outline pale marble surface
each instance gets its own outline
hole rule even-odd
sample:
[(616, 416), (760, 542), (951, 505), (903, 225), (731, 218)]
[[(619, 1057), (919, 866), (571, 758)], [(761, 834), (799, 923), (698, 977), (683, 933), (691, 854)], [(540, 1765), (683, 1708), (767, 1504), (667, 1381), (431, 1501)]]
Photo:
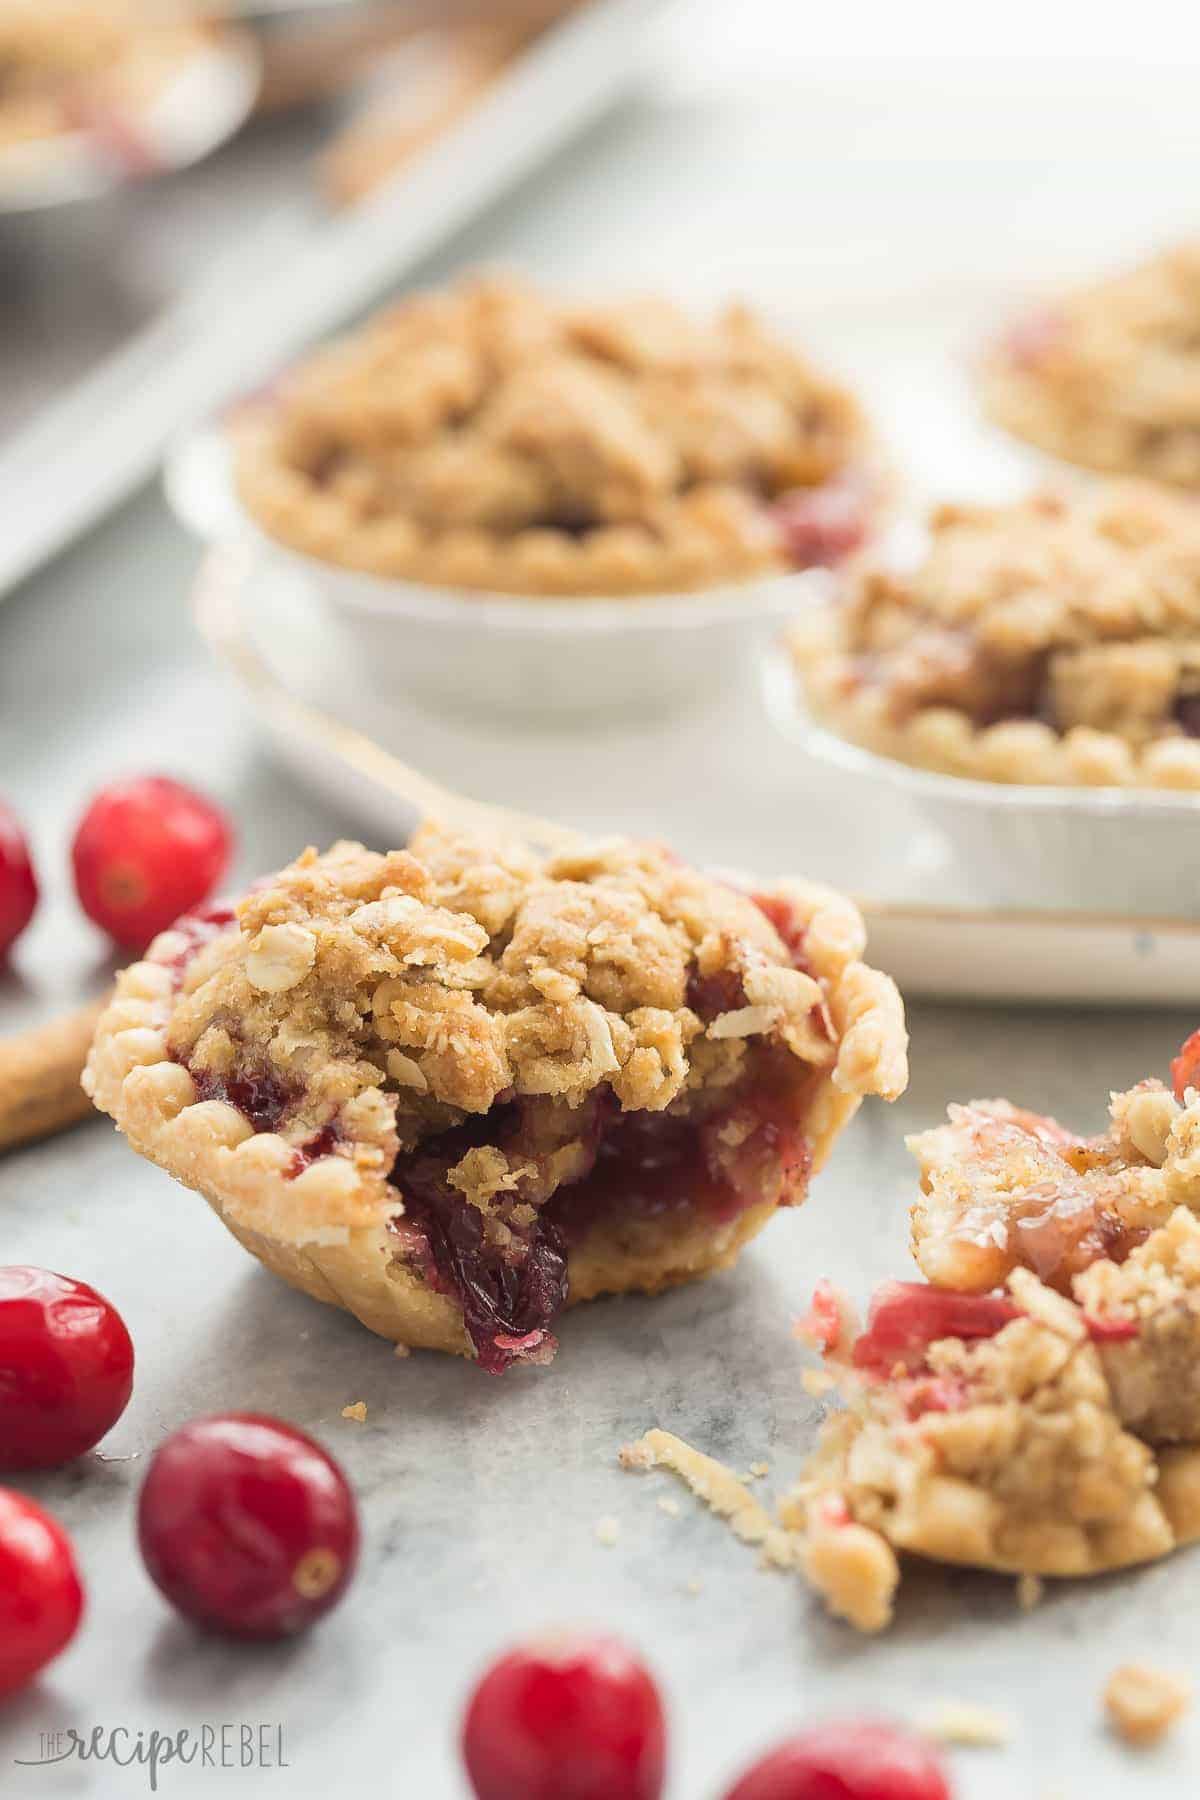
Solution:
[[(1028, 1014), (921, 1008), (914, 1012), (914, 1086), (901, 1106), (864, 1112), (802, 1213), (780, 1218), (734, 1274), (658, 1301), (600, 1304), (569, 1319), (556, 1365), (494, 1383), (463, 1364), (419, 1356), (402, 1363), (350, 1322), (282, 1289), (244, 1257), (202, 1206), (97, 1124), (0, 1162), (0, 1251), (75, 1272), (109, 1292), (125, 1312), (140, 1351), (136, 1398), (99, 1459), (25, 1484), (77, 1534), (92, 1599), (85, 1631), (41, 1686), (5, 1709), (0, 1727), (0, 1793), (113, 1798), (149, 1792), (143, 1772), (107, 1766), (15, 1769), (11, 1759), (38, 1755), (38, 1732), (100, 1725), (146, 1731), (237, 1721), (282, 1723), (289, 1771), (164, 1771), (160, 1793), (376, 1793), (432, 1800), (463, 1796), (452, 1739), (461, 1696), (481, 1659), (525, 1628), (582, 1619), (619, 1629), (645, 1648), (671, 1695), (674, 1800), (710, 1800), (752, 1753), (798, 1721), (866, 1708), (908, 1715), (932, 1699), (969, 1699), (1008, 1709), (1014, 1725), (1008, 1750), (957, 1755), (962, 1800), (1158, 1797), (1194, 1791), (1200, 1728), (1190, 1719), (1164, 1749), (1134, 1763), (1101, 1729), (1097, 1696), (1108, 1669), (1129, 1655), (1195, 1667), (1190, 1601), (1200, 1595), (1200, 1556), (1052, 1595), (1031, 1617), (1017, 1613), (1011, 1582), (931, 1571), (909, 1579), (894, 1632), (871, 1643), (829, 1623), (794, 1581), (757, 1572), (753, 1558), (683, 1495), (676, 1520), (654, 1507), (669, 1478), (624, 1476), (614, 1464), (619, 1443), (657, 1422), (742, 1466), (765, 1456), (772, 1492), (795, 1472), (815, 1428), (788, 1322), (820, 1273), (862, 1289), (904, 1265), (903, 1210), (912, 1184), (901, 1135), (936, 1116), (949, 1098), (997, 1090), (1095, 1127), (1108, 1089), (1160, 1068), (1190, 1021), (1170, 1014)], [(91, 787), (120, 770), (156, 766), (198, 780), (236, 810), (246, 875), (353, 824), (316, 805), (265, 764), (183, 626), (184, 592), (196, 558), (155, 497), (143, 496), (0, 610), (0, 786), (32, 819), (48, 900), (0, 994), (0, 1030), (67, 1003), (102, 975), (101, 947), (72, 911), (63, 859), (71, 822)], [(274, 1411), (317, 1433), (343, 1460), (363, 1497), (365, 1564), (347, 1603), (307, 1640), (275, 1651), (237, 1650), (198, 1637), (171, 1616), (143, 1574), (132, 1545), (132, 1506), (146, 1456), (174, 1424), (203, 1409)], [(769, 242), (796, 194), (789, 110), (708, 115), (641, 106), (613, 122), (462, 247), (462, 255), (514, 253), (545, 267), (596, 269), (660, 228), (663, 256), (696, 249), (716, 221), (736, 245)], [(595, 1520), (610, 1513), (621, 1522), (615, 1548), (596, 1543)], [(362, 1398), (371, 1410), (365, 1427), (342, 1421), (341, 1407)]]

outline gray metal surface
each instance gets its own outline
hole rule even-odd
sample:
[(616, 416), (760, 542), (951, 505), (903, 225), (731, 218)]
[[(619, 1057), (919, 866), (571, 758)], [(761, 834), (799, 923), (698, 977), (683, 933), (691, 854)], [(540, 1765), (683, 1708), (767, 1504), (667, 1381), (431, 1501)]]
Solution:
[[(524, 1629), (583, 1619), (617, 1629), (645, 1648), (671, 1697), (674, 1800), (712, 1800), (751, 1753), (801, 1720), (866, 1709), (909, 1716), (934, 1699), (974, 1699), (1012, 1715), (1009, 1748), (955, 1755), (962, 1800), (1178, 1799), (1197, 1790), (1197, 1724), (1137, 1763), (1103, 1733), (1098, 1692), (1110, 1667), (1129, 1655), (1194, 1668), (1200, 1553), (1145, 1572), (1054, 1591), (1033, 1615), (1018, 1613), (1011, 1582), (930, 1570), (909, 1577), (892, 1634), (870, 1643), (827, 1621), (793, 1579), (769, 1573), (683, 1495), (678, 1519), (655, 1508), (669, 1478), (621, 1474), (617, 1446), (658, 1423), (741, 1466), (767, 1458), (772, 1492), (794, 1476), (816, 1427), (788, 1324), (821, 1273), (860, 1291), (904, 1266), (904, 1209), (913, 1184), (902, 1133), (937, 1117), (948, 1099), (996, 1091), (1097, 1127), (1107, 1091), (1160, 1068), (1191, 1020), (1168, 1014), (1030, 1013), (921, 1007), (913, 1010), (913, 1087), (902, 1105), (861, 1114), (802, 1213), (781, 1217), (732, 1274), (659, 1300), (597, 1304), (567, 1319), (556, 1364), (494, 1382), (461, 1363), (419, 1356), (400, 1362), (350, 1321), (286, 1291), (245, 1257), (203, 1207), (97, 1123), (0, 1162), (0, 1257), (55, 1265), (93, 1281), (121, 1304), (139, 1349), (136, 1398), (98, 1460), (20, 1484), (57, 1511), (77, 1537), (90, 1590), (90, 1613), (78, 1642), (43, 1682), (0, 1714), (0, 1793), (116, 1799), (150, 1792), (145, 1770), (102, 1763), (15, 1768), (41, 1753), (39, 1733), (281, 1725), (287, 1768), (164, 1769), (161, 1794), (375, 1794), (446, 1800), (464, 1795), (452, 1740), (460, 1701), (479, 1662)], [(91, 788), (121, 770), (159, 768), (197, 781), (232, 807), (242, 833), (239, 873), (249, 875), (352, 826), (268, 767), (185, 627), (185, 591), (197, 558), (154, 495), (143, 495), (11, 599), (0, 617), (0, 787), (32, 823), (47, 900), (0, 992), (0, 1030), (70, 1003), (103, 976), (103, 945), (75, 916), (65, 864), (71, 823)], [(171, 1616), (142, 1572), (132, 1542), (132, 1506), (147, 1457), (171, 1427), (199, 1411), (235, 1407), (278, 1413), (317, 1433), (342, 1459), (361, 1493), (366, 1531), (365, 1567), (344, 1606), (305, 1641), (274, 1650), (241, 1650), (198, 1637)], [(684, 238), (679, 210), (690, 193), (692, 242), (747, 212), (765, 232), (783, 192), (786, 126), (640, 110), (610, 124), (554, 174), (461, 247), (466, 256), (515, 252), (560, 272), (578, 250), (590, 273), (652, 227), (654, 208), (631, 172), (653, 166), (667, 235)], [(709, 205), (696, 203), (694, 149), (703, 138)], [(614, 1548), (596, 1542), (595, 1522), (608, 1514), (621, 1522)], [(367, 1401), (365, 1427), (341, 1420), (342, 1406)], [(744, 200), (753, 167), (771, 192)], [(728, 180), (715, 157), (742, 148)]]

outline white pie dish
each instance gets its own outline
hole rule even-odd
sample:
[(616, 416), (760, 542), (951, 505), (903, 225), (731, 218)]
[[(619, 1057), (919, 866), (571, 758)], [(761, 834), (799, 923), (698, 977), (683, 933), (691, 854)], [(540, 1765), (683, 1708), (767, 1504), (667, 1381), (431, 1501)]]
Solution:
[(920, 769), (849, 742), (815, 720), (806, 709), (789, 659), (780, 649), (764, 663), (765, 700), (775, 725), (796, 748), (852, 781), (856, 804), (867, 821), (903, 798), (941, 838), (986, 905), (1126, 913), (1148, 918), (1200, 919), (1200, 869), (1193, 849), (1200, 840), (1200, 793), (991, 783)]
[(265, 563), (302, 579), (338, 622), (341, 645), (376, 693), (405, 692), (431, 708), (469, 714), (480, 712), (517, 721), (654, 717), (755, 681), (758, 663), (782, 620), (829, 595), (833, 579), (824, 568), (785, 574), (681, 594), (546, 599), (439, 588), (360, 572), (304, 554), (267, 535), (241, 503), (233, 482), (229, 442), (219, 426), (212, 424), (179, 443), (166, 461), (167, 496), (183, 521), (209, 541), (250, 543)]

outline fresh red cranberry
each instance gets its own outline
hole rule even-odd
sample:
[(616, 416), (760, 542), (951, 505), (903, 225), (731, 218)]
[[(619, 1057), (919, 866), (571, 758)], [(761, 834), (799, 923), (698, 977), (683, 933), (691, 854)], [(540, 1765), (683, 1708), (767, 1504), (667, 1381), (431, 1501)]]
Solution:
[(846, 477), (812, 489), (797, 489), (783, 495), (774, 505), (774, 517), (787, 557), (795, 568), (833, 567), (864, 545), (868, 534), (868, 498), (861, 484)]
[(84, 1596), (70, 1540), (56, 1521), (26, 1496), (0, 1488), (0, 1699), (26, 1685), (67, 1646), (75, 1634), (83, 1612)]
[(134, 1350), (126, 1325), (111, 1303), (85, 1283), (36, 1267), (0, 1266), (0, 1471), (55, 1466), (85, 1453), (103, 1438), (124, 1412), (133, 1386)]
[(139, 1543), (148, 1572), (166, 1597), (182, 1612), (205, 1627), (238, 1637), (264, 1639), (288, 1636), (303, 1630), (338, 1603), (355, 1569), (359, 1545), (357, 1510), (352, 1490), (339, 1467), (318, 1444), (288, 1424), (265, 1416), (235, 1414), (197, 1419), (175, 1432), (155, 1454), (139, 1497)]
[(1196, 1030), (1186, 1039), (1170, 1066), (1173, 1089), (1176, 1097), (1182, 1105), (1187, 1089), (1200, 1087), (1200, 1030)]
[(113, 784), (94, 797), (77, 829), (72, 852), (76, 886), (83, 910), (123, 948), (142, 951), (154, 936), (209, 896), (227, 868), (234, 839), (227, 817), (209, 800), (169, 778), (151, 775)]
[(0, 959), (4, 958), (11, 946), (31, 920), (38, 901), (38, 888), (27, 841), (15, 814), (0, 801)]
[(724, 1800), (952, 1800), (952, 1790), (942, 1760), (930, 1744), (909, 1732), (881, 1721), (830, 1722), (803, 1732), (760, 1761), (729, 1790)]
[(854, 1344), (852, 1359), (856, 1367), (886, 1371), (899, 1362), (922, 1362), (929, 1344), (947, 1338), (972, 1339), (992, 1337), (1020, 1314), (1012, 1302), (999, 1295), (961, 1293), (918, 1283), (892, 1281), (881, 1284), (872, 1298), (866, 1330)]
[(461, 1748), (477, 1800), (658, 1800), (664, 1787), (665, 1719), (657, 1686), (644, 1664), (620, 1642), (606, 1636), (574, 1635), (548, 1639), (515, 1649), (492, 1664), (472, 1694), (464, 1720)]

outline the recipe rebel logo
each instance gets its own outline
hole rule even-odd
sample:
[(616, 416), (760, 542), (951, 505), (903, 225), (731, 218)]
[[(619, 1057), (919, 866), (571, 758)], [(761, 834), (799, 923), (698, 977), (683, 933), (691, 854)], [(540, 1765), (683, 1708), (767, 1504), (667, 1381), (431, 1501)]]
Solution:
[(158, 1793), (160, 1777), (172, 1764), (211, 1770), (288, 1769), (282, 1723), (229, 1721), (171, 1730), (96, 1725), (82, 1731), (70, 1727), (38, 1733), (37, 1755), (13, 1758), (18, 1767), (35, 1768), (72, 1763), (94, 1763), (144, 1771), (150, 1792)]

